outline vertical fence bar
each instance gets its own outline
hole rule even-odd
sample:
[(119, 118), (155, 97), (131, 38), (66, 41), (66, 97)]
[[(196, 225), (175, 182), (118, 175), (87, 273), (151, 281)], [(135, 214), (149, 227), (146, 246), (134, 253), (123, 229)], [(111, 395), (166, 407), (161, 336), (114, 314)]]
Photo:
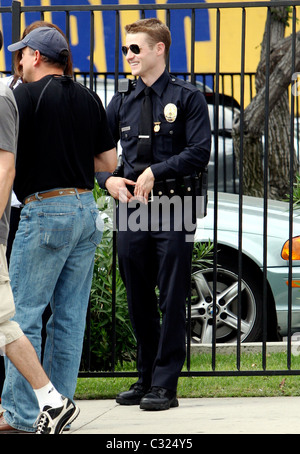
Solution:
[[(187, 358), (186, 360), (187, 370), (190, 371), (191, 363), (191, 283), (188, 297), (187, 308)], [(195, 56), (195, 48), (194, 44), (195, 36), (195, 11), (193, 8), (192, 12), (191, 33), (191, 83), (196, 84), (195, 71), (194, 72)]]
[[(117, 257), (117, 232), (115, 227), (116, 225), (116, 212), (114, 209), (113, 217), (114, 215), (113, 227), (113, 236), (112, 267), (113, 265), (112, 274), (112, 351), (111, 355), (112, 367), (112, 371), (116, 370), (115, 369), (116, 361), (116, 279)], [(120, 46), (119, 48), (120, 36), (120, 15), (119, 11), (116, 11), (115, 20), (115, 85), (115, 93), (118, 89), (119, 65), (119, 54)]]
[(90, 57), (89, 70), (90, 84), (89, 82), (90, 89), (92, 89), (93, 91), (94, 85), (94, 59), (94, 11), (91, 11), (90, 14)]
[[(227, 175), (226, 154), (226, 149), (225, 138), (223, 135), (222, 140), (222, 147), (218, 147), (220, 152), (220, 148), (222, 148), (221, 158), (223, 170), (223, 176), (222, 174), (223, 182), (222, 192), (227, 192)], [(223, 100), (221, 103), (222, 110), (222, 114), (221, 116), (222, 120), (221, 129), (225, 131), (225, 103)], [(221, 81), (221, 92), (223, 95), (224, 91), (224, 75), (220, 73)]]
[[(19, 41), (20, 37), (21, 21), (21, 3), (18, 1), (13, 1), (12, 4), (12, 43)], [(12, 66), (12, 73), (14, 70), (14, 54), (13, 52), (11, 56)]]
[(191, 82), (194, 86), (196, 84), (195, 71), (195, 9), (192, 9), (191, 28)]
[(237, 362), (236, 360), (237, 369), (240, 370), (241, 340), (241, 327), (242, 301), (241, 294), (242, 288), (241, 284), (242, 274), (242, 239), (243, 227), (242, 229), (243, 221), (243, 166), (244, 144), (244, 94), (245, 60), (245, 46), (246, 20), (246, 12), (244, 7), (242, 10), (242, 25), (241, 48), (241, 70), (240, 93), (240, 152), (239, 173), (240, 177), (239, 184), (239, 216), (238, 239), (238, 305), (237, 336)]
[(212, 369), (215, 370), (216, 362), (216, 307), (217, 285), (217, 261), (218, 237), (217, 233), (218, 223), (218, 157), (219, 150), (218, 143), (219, 115), (219, 85), (220, 63), (220, 9), (217, 7), (216, 14), (216, 60), (215, 95), (214, 118), (214, 143), (215, 147), (214, 162), (214, 242), (214, 254), (213, 261), (214, 265), (213, 278), (213, 314), (212, 337)]
[[(171, 21), (170, 16), (170, 11), (168, 8), (166, 11), (166, 24), (170, 30), (170, 25)], [(169, 52), (166, 63), (166, 69), (167, 67), (169, 71), (170, 65), (170, 52)]]
[(263, 219), (263, 331), (262, 354), (262, 366), (265, 371), (266, 367), (266, 362), (267, 324), (267, 318), (268, 314), (267, 307), (267, 242), (268, 238), (267, 234), (268, 222), (268, 165), (269, 161), (268, 157), (269, 149), (269, 88), (270, 66), (270, 42), (271, 10), (268, 6), (267, 15), (266, 40), (266, 65), (265, 88), (265, 113), (264, 136), (265, 141), (264, 144), (264, 182)]
[(91, 350), (92, 352), (91, 345), (91, 298), (89, 298), (88, 308), (86, 318), (86, 329), (84, 345), (85, 355), (85, 359), (84, 364), (87, 371), (91, 371)]
[(115, 16), (115, 93), (118, 89), (118, 85), (119, 69), (119, 53), (120, 47), (119, 49), (120, 33), (120, 14), (118, 10), (117, 9)]
[[(291, 369), (291, 341), (292, 319), (292, 273), (293, 275), (292, 266), (292, 248), (293, 226), (293, 194), (294, 172), (294, 118), (295, 100), (292, 91), (291, 93), (291, 120), (290, 127), (291, 133), (290, 154), (289, 187), (289, 252), (288, 275), (288, 317), (287, 354), (287, 368)], [(292, 44), (291, 67), (292, 74), (295, 74), (295, 64), (296, 42), (296, 8), (293, 6), (292, 27)]]
[[(237, 193), (236, 174), (237, 174), (236, 169), (236, 164), (237, 166), (236, 160), (236, 156), (234, 151), (233, 140), (232, 142), (232, 151), (231, 149), (232, 154), (233, 168), (232, 168), (233, 188), (233, 193)], [(235, 99), (234, 84), (234, 75), (231, 75), (230, 81), (231, 79), (231, 85), (232, 103), (232, 123), (233, 125), (234, 116), (234, 112), (233, 99)]]
[(111, 356), (112, 360), (112, 371), (116, 370), (115, 369), (116, 361), (116, 278), (117, 256), (117, 233), (114, 228), (113, 235), (113, 252), (112, 250), (113, 255), (112, 260), (113, 260), (112, 267), (113, 265), (112, 276), (112, 352)]
[(70, 43), (70, 12), (68, 11), (66, 11), (65, 23), (65, 27), (66, 33), (65, 33), (69, 43)]

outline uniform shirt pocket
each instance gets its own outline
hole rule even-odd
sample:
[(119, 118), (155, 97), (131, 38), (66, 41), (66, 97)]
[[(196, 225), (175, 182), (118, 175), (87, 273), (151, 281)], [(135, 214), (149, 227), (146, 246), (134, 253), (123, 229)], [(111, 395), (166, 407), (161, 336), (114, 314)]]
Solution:
[(122, 125), (121, 123), (120, 130), (121, 140), (126, 142), (129, 141), (133, 140), (137, 140), (138, 136), (138, 124), (136, 123), (130, 125), (123, 123)]

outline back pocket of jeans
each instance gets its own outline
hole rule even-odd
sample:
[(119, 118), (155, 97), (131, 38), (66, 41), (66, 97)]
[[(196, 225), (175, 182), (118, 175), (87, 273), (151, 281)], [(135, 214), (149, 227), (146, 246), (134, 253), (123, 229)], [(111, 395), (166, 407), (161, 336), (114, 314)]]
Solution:
[(90, 238), (90, 242), (91, 242), (96, 246), (98, 246), (101, 241), (103, 233), (104, 227), (104, 223), (101, 217), (100, 213), (98, 209), (91, 209), (91, 214), (94, 222), (93, 226), (95, 230), (94, 231)]
[(40, 247), (52, 250), (58, 250), (68, 246), (71, 240), (74, 223), (75, 213), (39, 213), (40, 241)]

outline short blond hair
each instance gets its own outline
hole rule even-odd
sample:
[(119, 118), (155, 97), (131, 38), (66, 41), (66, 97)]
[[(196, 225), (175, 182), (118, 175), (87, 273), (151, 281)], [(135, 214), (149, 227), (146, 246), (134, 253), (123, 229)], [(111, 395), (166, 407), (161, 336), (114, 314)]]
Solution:
[(149, 39), (148, 38), (149, 45), (153, 47), (157, 42), (163, 42), (165, 46), (165, 58), (167, 58), (169, 54), (169, 50), (171, 45), (171, 36), (169, 28), (163, 23), (159, 19), (153, 18), (147, 19), (142, 19), (135, 22), (131, 24), (125, 25), (125, 30), (127, 34), (146, 33)]

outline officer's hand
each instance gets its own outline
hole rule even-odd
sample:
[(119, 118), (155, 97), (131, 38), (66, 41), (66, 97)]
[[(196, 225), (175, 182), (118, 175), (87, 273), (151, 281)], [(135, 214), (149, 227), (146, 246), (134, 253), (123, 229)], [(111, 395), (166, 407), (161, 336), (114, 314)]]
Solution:
[(149, 167), (144, 170), (144, 171), (138, 178), (136, 183), (135, 186), (134, 194), (135, 198), (147, 204), (149, 194), (153, 188), (154, 184), (154, 176), (150, 167)]
[(124, 178), (111, 176), (107, 179), (105, 185), (107, 189), (112, 196), (113, 197), (121, 202), (126, 203), (133, 197), (131, 193), (127, 189), (126, 185), (135, 185), (135, 182), (132, 181)]

